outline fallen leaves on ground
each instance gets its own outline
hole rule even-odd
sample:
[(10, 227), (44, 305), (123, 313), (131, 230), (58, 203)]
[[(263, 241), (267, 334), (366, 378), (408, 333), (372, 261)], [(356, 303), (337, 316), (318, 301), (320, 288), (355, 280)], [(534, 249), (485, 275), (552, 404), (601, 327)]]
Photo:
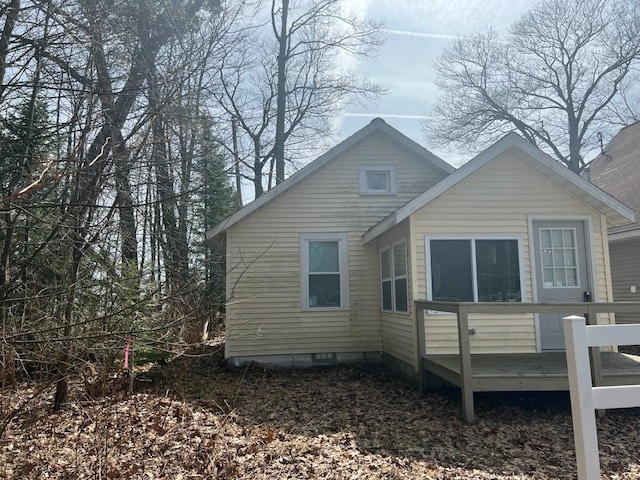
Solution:
[[(184, 356), (140, 374), (137, 395), (113, 394), (101, 401), (70, 403), (62, 413), (50, 414), (51, 389), (38, 396), (41, 384), (24, 384), (18, 389), (1, 392), (0, 419), (21, 405), (26, 405), (9, 421), (0, 442), (0, 478), (203, 479), (496, 479), (576, 479), (575, 457), (568, 395), (564, 393), (506, 394), (476, 394), (477, 423), (469, 426), (462, 421), (459, 391), (445, 390), (422, 395), (378, 366), (273, 371), (252, 367), (234, 370), (224, 368), (219, 344), (192, 357)], [(611, 411), (598, 424), (603, 479), (640, 479), (640, 410)]]

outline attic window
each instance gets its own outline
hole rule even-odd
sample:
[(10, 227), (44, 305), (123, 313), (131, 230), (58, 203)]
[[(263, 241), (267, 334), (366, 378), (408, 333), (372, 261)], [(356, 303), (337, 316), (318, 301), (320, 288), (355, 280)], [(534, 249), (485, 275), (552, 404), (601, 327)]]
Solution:
[(362, 165), (359, 170), (359, 193), (362, 195), (393, 195), (397, 193), (395, 165)]

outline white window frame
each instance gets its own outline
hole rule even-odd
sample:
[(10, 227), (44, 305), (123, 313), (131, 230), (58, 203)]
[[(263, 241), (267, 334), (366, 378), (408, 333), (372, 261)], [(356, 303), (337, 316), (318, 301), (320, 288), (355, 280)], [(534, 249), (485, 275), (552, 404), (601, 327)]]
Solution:
[[(360, 195), (396, 195), (397, 191), (396, 174), (396, 169), (395, 165), (361, 165), (359, 168), (359, 191)], [(388, 184), (386, 190), (371, 190), (368, 188), (367, 175), (368, 172), (384, 172), (388, 173)]]
[[(380, 288), (381, 310), (386, 313), (409, 314), (410, 312), (408, 274), (409, 270), (408, 257), (408, 245), (405, 238), (382, 247), (379, 252), (380, 278)], [(407, 311), (397, 309), (396, 300), (396, 292), (395, 281), (401, 279), (405, 279), (407, 283)], [(395, 269), (394, 252), (394, 247), (403, 243), (405, 247), (405, 275), (396, 275)], [(383, 303), (383, 281), (391, 281), (391, 296), (392, 310), (385, 310)], [(382, 253), (388, 251), (390, 252), (390, 277), (383, 277), (382, 266)]]
[[(325, 311), (346, 310), (350, 309), (349, 288), (348, 247), (348, 242), (347, 233), (300, 233), (300, 260), (301, 282), (301, 310), (306, 311)], [(309, 242), (313, 241), (334, 241), (338, 242), (339, 267), (340, 283), (340, 295), (341, 305), (337, 307), (309, 307)]]
[[(433, 300), (431, 269), (431, 256), (430, 241), (435, 240), (469, 240), (473, 247), (471, 251), (472, 275), (473, 302), (478, 302), (477, 269), (475, 240), (516, 240), (518, 248), (518, 260), (521, 298), (520, 303), (525, 302), (528, 297), (526, 289), (524, 263), (523, 239), (521, 235), (490, 234), (470, 235), (459, 234), (461, 235), (425, 235), (426, 280), (427, 290), (427, 300)], [(446, 312), (429, 311), (430, 314), (441, 314)]]

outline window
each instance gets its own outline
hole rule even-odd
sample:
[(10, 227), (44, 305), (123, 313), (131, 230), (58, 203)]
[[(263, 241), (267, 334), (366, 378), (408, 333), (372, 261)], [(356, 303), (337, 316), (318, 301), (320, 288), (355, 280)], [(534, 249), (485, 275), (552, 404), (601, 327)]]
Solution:
[(380, 251), (381, 273), (381, 284), (382, 310), (392, 312), (408, 312), (408, 295), (406, 241), (402, 240)]
[(543, 282), (545, 288), (560, 287), (578, 287), (578, 279), (576, 241), (575, 239), (576, 233), (574, 228), (540, 228), (540, 242), (542, 253), (542, 260)]
[(391, 271), (391, 248), (387, 248), (381, 252), (381, 279), (382, 283), (381, 287), (382, 305), (382, 311), (393, 311), (393, 281)]
[(396, 182), (395, 166), (391, 165), (362, 165), (359, 171), (359, 188), (360, 194), (371, 195), (391, 195), (397, 193)]
[(301, 258), (301, 304), (303, 309), (345, 309), (349, 306), (348, 292), (347, 234), (334, 234), (320, 233), (318, 234), (302, 234), (300, 238)]
[(437, 301), (522, 302), (519, 239), (477, 239), (430, 239), (426, 242), (428, 250), (427, 258), (430, 265), (427, 281), (430, 299)]

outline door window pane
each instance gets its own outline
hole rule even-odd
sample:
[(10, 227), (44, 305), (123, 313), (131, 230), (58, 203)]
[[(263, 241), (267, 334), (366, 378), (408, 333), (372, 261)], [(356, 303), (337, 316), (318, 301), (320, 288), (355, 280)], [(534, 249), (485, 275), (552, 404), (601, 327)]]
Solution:
[(430, 240), (431, 266), (432, 294), (433, 301), (474, 301), (472, 278), (471, 251), (471, 240)]
[(544, 268), (543, 271), (544, 285), (545, 287), (549, 286), (553, 286), (553, 268)]
[(557, 268), (559, 269), (554, 269), (554, 286), (561, 287), (566, 286), (566, 277), (564, 269), (561, 269)]
[(570, 266), (572, 267), (576, 265), (575, 250), (571, 249), (568, 249), (564, 251), (564, 262), (565, 266)]
[(573, 230), (565, 229), (563, 232), (563, 242), (565, 247), (573, 247), (575, 239), (573, 234), (574, 232)]
[[(540, 230), (540, 243), (543, 272), (543, 285), (545, 288), (562, 287), (579, 287), (577, 267), (577, 251), (576, 247), (575, 230), (571, 228), (545, 228)], [(551, 245), (549, 245), (549, 239), (551, 239)]]
[(561, 249), (554, 249), (553, 252), (553, 266), (556, 267), (564, 267), (565, 262), (564, 261), (564, 251)]

